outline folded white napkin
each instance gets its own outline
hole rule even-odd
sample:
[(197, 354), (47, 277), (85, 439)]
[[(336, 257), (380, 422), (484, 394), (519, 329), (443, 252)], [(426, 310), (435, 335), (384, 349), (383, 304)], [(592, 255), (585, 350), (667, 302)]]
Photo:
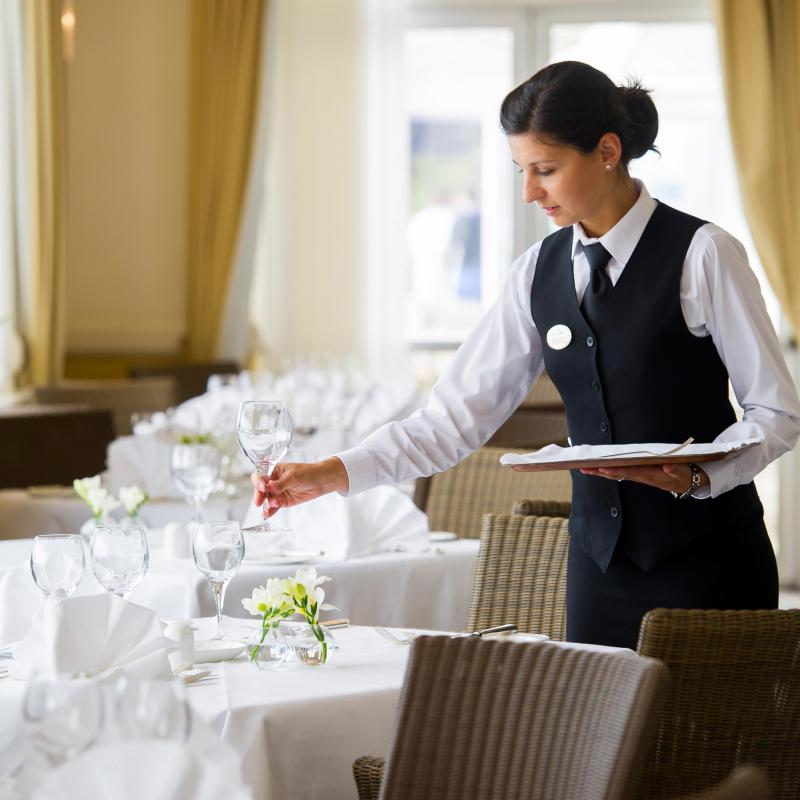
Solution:
[(137, 485), (144, 489), (152, 498), (182, 498), (170, 474), (170, 456), (175, 440), (172, 432), (157, 432), (152, 434), (120, 437), (110, 443), (107, 453), (107, 483), (111, 492), (116, 493), (123, 486)]
[(154, 611), (105, 593), (59, 599), (53, 594), (34, 618), (30, 632), (15, 648), (15, 657), (8, 667), (15, 677), (25, 679), (35, 674), (45, 677), (77, 675), (96, 676), (120, 669), (134, 677), (141, 678), (172, 677), (167, 653), (177, 646), (163, 635), (161, 623)]
[(213, 758), (198, 758), (187, 746), (171, 742), (147, 741), (131, 741), (111, 744), (92, 748), (79, 757), (48, 774), (32, 796), (34, 800), (148, 800), (215, 800), (221, 796), (229, 800), (252, 800), (251, 791), (243, 786), (237, 773), (219, 763)]
[[(338, 560), (400, 549), (422, 548), (428, 546), (428, 524), (426, 515), (417, 508), (409, 497), (393, 487), (379, 487), (348, 498), (333, 492), (311, 502), (280, 510), (272, 519), (276, 526), (290, 527), (292, 533), (281, 538), (280, 546), (294, 550), (318, 550), (324, 552), (326, 560)], [(274, 549), (274, 538), (255, 533), (246, 538), (246, 556), (262, 556), (264, 550)], [(255, 524), (260, 518), (260, 511), (251, 505), (247, 513), (245, 525)]]

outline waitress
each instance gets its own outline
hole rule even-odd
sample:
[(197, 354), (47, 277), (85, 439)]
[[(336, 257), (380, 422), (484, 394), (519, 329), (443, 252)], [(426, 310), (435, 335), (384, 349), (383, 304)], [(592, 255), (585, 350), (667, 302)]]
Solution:
[[(761, 438), (762, 443), (721, 463), (574, 470), (567, 582), (567, 639), (635, 648), (642, 615), (656, 607), (742, 609), (777, 608), (778, 571), (752, 477), (795, 444), (800, 432), (800, 403), (742, 245), (722, 228), (658, 202), (628, 171), (629, 162), (654, 149), (659, 117), (648, 92), (637, 84), (618, 87), (603, 73), (580, 61), (550, 64), (512, 91), (501, 104), (501, 123), (523, 183), (523, 202), (535, 205), (561, 229), (533, 245), (515, 261), (497, 302), (464, 342), (432, 390), (426, 406), (405, 420), (384, 425), (356, 447), (314, 464), (279, 464), (268, 483), (254, 474), (256, 505), (266, 501), (266, 514), (332, 491), (351, 493), (448, 469), (485, 443), (520, 404), (545, 367), (564, 400), (572, 444), (715, 441)], [(739, 422), (728, 399), (729, 380), (744, 414)]]

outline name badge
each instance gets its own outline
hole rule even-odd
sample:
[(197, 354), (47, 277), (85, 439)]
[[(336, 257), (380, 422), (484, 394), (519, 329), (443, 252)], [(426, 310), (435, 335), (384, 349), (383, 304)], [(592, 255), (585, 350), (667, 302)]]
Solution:
[(552, 327), (547, 331), (546, 338), (546, 342), (551, 349), (558, 350), (562, 350), (568, 346), (572, 338), (572, 333), (566, 325), (560, 324)]

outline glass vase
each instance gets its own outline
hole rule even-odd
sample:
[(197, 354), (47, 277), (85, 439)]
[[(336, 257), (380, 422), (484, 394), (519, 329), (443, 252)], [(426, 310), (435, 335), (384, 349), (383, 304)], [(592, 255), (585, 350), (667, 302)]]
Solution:
[(91, 516), (80, 528), (80, 534), (87, 548), (91, 547), (92, 538), (97, 527), (107, 527), (119, 524), (115, 519), (108, 515)]
[(246, 652), (249, 660), (260, 669), (273, 669), (282, 665), (287, 659), (291, 651), (291, 647), (287, 638), (287, 632), (279, 620), (254, 631), (248, 640)]
[(300, 663), (310, 666), (318, 666), (330, 662), (335, 646), (335, 641), (330, 631), (318, 624), (308, 624), (295, 632), (291, 644), (295, 656)]

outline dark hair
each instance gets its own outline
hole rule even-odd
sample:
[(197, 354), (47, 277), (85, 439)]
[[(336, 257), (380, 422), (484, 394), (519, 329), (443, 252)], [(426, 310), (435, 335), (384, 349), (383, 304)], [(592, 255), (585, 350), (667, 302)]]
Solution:
[(506, 135), (533, 134), (543, 139), (574, 147), (586, 153), (594, 151), (600, 138), (607, 132), (615, 133), (621, 138), (623, 165), (651, 150), (658, 152), (654, 144), (658, 129), (658, 113), (649, 93), (637, 80), (630, 80), (627, 85), (617, 86), (604, 73), (585, 63), (574, 61), (563, 61), (546, 66), (507, 95), (502, 104), (500, 114), (501, 125)]

